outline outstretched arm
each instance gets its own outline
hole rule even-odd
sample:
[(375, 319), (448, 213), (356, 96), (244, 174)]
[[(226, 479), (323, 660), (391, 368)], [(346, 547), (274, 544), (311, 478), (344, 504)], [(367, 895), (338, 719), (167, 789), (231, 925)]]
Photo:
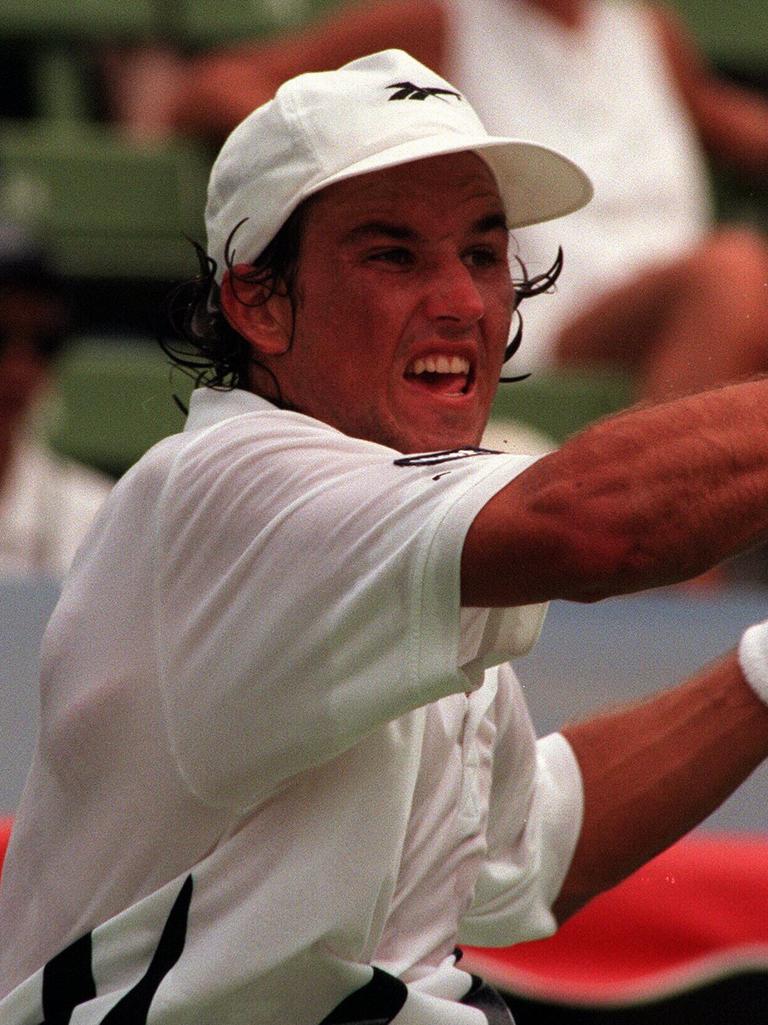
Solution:
[(653, 7), (650, 11), (675, 81), (690, 111), (704, 146), (714, 158), (750, 174), (761, 175), (768, 173), (768, 99), (759, 92), (747, 89), (718, 76), (699, 49), (692, 36), (678, 15), (664, 7)]
[(717, 664), (699, 673), (686, 684), (630, 707), (611, 711), (583, 723), (567, 726), (562, 731), (572, 745), (581, 768), (585, 795), (584, 823), (574, 857), (553, 911), (560, 922), (602, 890), (610, 888), (706, 818), (768, 755), (768, 708), (745, 681), (734, 653)]
[(561, 449), (543, 457), (486, 503), (467, 532), (462, 557), (462, 604), (472, 606), (511, 606), (558, 598), (587, 602), (614, 595), (670, 584), (698, 575), (720, 561), (768, 536), (768, 378), (731, 385), (656, 406), (637, 407), (602, 421), (569, 440)]
[[(503, 489), (480, 511), (467, 534), (462, 559), (462, 601), (469, 605), (512, 605), (550, 598), (588, 601), (684, 579), (766, 536), (768, 529), (768, 379), (757, 379), (654, 406), (637, 407), (601, 421), (568, 441), (560, 450), (543, 457)], [(746, 682), (737, 658), (732, 654), (681, 686), (633, 706), (611, 711), (563, 729), (580, 763), (585, 793), (585, 818), (574, 858), (554, 910), (561, 921), (597, 893), (612, 886), (708, 816), (768, 754), (768, 708)], [(768, 644), (761, 653), (768, 694)]]

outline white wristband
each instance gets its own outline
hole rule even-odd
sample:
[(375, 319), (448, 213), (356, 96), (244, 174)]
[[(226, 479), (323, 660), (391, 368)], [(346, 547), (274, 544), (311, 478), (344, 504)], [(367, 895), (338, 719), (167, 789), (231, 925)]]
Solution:
[(738, 660), (743, 673), (747, 681), (753, 690), (762, 701), (768, 704), (768, 622), (764, 622), (749, 627), (742, 636), (738, 649)]

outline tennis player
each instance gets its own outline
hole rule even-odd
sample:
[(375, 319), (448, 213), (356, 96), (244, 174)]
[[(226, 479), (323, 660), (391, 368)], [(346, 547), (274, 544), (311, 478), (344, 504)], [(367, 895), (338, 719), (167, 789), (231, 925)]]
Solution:
[(207, 207), (208, 253), (180, 317), (202, 377), (183, 433), (158, 443), (116, 486), (79, 553), (44, 639), (40, 739), (11, 839), (0, 896), (0, 1018), (5, 1025), (363, 1025), (479, 1025), (512, 1021), (501, 997), (461, 967), (458, 944), (505, 945), (550, 934), (571, 911), (630, 872), (705, 817), (768, 753), (766, 625), (748, 629), (738, 649), (675, 690), (537, 740), (510, 661), (534, 645), (550, 598), (583, 602), (685, 579), (765, 536), (768, 525), (768, 380), (748, 382), (605, 420), (544, 457), (492, 453), (479, 446), (513, 331), (515, 305), (550, 283), (512, 277), (508, 255), (511, 228), (564, 215), (589, 201), (590, 182), (566, 157), (532, 142), (489, 136), (458, 90), (401, 51), (388, 51), (288, 82), (234, 131), (213, 166)]

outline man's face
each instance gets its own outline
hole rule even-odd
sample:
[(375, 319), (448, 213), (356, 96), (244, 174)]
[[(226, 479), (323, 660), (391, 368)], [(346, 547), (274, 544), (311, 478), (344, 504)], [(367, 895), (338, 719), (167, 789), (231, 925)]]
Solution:
[(294, 331), (291, 347), (271, 364), (286, 404), (354, 436), (382, 443), (403, 452), (428, 451), (479, 443), (499, 379), (515, 296), (507, 256), (508, 233), (496, 182), (484, 162), (474, 153), (462, 153), (431, 158), (337, 183), (316, 196), (308, 209), (298, 266)]

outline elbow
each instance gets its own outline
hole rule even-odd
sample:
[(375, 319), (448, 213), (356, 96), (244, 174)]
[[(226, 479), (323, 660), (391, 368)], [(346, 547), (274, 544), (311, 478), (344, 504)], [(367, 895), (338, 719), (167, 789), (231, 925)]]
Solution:
[(647, 547), (637, 543), (636, 538), (605, 532), (599, 537), (579, 531), (569, 530), (561, 535), (552, 563), (561, 579), (555, 597), (582, 603), (593, 603), (608, 597), (651, 587), (661, 583), (660, 566), (656, 566), (652, 554)]
[(552, 908), (552, 913), (559, 929), (565, 922), (584, 907), (592, 897), (582, 896), (571, 893), (561, 892), (554, 904)]

